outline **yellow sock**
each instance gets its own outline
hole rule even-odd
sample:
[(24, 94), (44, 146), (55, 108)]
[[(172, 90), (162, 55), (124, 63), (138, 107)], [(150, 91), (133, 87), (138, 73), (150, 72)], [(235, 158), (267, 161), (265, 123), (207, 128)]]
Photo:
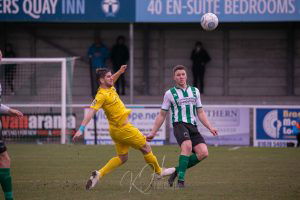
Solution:
[(160, 174), (161, 172), (161, 168), (158, 163), (156, 156), (152, 153), (152, 151), (148, 153), (149, 154), (144, 155), (144, 158), (147, 163), (153, 168), (154, 168), (155, 172), (155, 173)]
[(102, 177), (112, 171), (119, 166), (122, 165), (122, 162), (120, 158), (118, 157), (113, 157), (113, 158), (109, 160), (105, 166), (101, 168), (98, 172), (100, 172), (100, 177)]

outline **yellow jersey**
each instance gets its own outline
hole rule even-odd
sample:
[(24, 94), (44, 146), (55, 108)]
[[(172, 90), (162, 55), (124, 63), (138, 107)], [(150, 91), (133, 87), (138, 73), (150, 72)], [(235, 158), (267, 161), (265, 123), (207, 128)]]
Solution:
[(131, 112), (131, 110), (126, 108), (124, 104), (121, 100), (114, 87), (112, 87), (107, 89), (101, 88), (99, 88), (95, 98), (92, 103), (90, 107), (91, 108), (96, 110), (103, 109), (110, 125), (117, 126), (125, 125), (124, 124), (125, 122)]

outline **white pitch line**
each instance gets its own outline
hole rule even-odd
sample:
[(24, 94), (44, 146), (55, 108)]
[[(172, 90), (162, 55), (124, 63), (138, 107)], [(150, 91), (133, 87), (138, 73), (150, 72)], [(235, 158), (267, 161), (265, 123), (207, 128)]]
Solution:
[(235, 147), (229, 148), (230, 151), (232, 151), (240, 149), (242, 147), (237, 146)]

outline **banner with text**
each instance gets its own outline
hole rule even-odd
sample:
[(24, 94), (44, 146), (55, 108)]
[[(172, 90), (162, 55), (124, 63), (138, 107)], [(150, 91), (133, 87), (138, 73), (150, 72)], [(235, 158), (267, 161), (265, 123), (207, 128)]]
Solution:
[[(29, 114), (25, 113), (23, 117), (19, 118), (13, 116), (5, 115), (0, 115), (0, 131), (2, 128), (2, 135), (3, 137), (11, 140), (20, 138), (24, 139), (25, 138), (30, 138), (34, 139), (37, 138), (41, 138), (60, 137), (61, 133), (61, 127), (62, 123), (61, 114), (57, 113), (57, 114), (53, 113), (33, 114)], [(76, 118), (75, 114), (67, 116), (66, 127), (67, 125), (67, 134), (73, 135), (76, 131)]]
[[(250, 137), (249, 114), (249, 108), (229, 107), (228, 108), (224, 107), (212, 107), (206, 106), (204, 109), (209, 121), (214, 127), (218, 129), (219, 136), (214, 136), (210, 133), (208, 129), (203, 126), (199, 121), (197, 122), (198, 126), (198, 130), (205, 139), (206, 143), (210, 145), (250, 145)], [(173, 132), (173, 128), (171, 128), (170, 139), (170, 143), (176, 143)]]
[(292, 143), (296, 144), (297, 142), (296, 137), (298, 133), (298, 130), (294, 128), (297, 125), (295, 124), (300, 122), (300, 109), (280, 108), (255, 108), (254, 131), (254, 146), (265, 147), (286, 147), (288, 143)]
[[(144, 107), (140, 107), (136, 106), (132, 107), (128, 106), (132, 111), (129, 117), (129, 122), (139, 129), (144, 135), (148, 135), (153, 127), (154, 121), (160, 110), (160, 107), (154, 108)], [(109, 125), (106, 117), (102, 109), (97, 112), (96, 116), (97, 136), (97, 144), (113, 144), (112, 140), (109, 133)], [(94, 119), (92, 119), (86, 127), (85, 131), (84, 138), (86, 144), (94, 144), (95, 140), (95, 136)], [(164, 145), (166, 138), (166, 124), (164, 123), (159, 130), (157, 135), (154, 139), (150, 144), (155, 145)], [(85, 115), (86, 115), (89, 109), (85, 109)]]
[(0, 21), (20, 21), (59, 22), (130, 22), (134, 21), (135, 17), (135, 0), (0, 0)]
[(300, 21), (300, 0), (0, 0), (0, 21), (10, 21), (15, 22), (19, 21), (34, 22), (128, 22), (195, 22), (200, 23), (200, 19), (203, 14), (208, 12), (212, 12), (216, 14), (221, 22), (257, 22), (280, 21)]
[(216, 14), (221, 22), (256, 22), (279, 21), (300, 21), (300, 0), (136, 0), (136, 22), (196, 22), (200, 23), (201, 16), (207, 12), (211, 12)]

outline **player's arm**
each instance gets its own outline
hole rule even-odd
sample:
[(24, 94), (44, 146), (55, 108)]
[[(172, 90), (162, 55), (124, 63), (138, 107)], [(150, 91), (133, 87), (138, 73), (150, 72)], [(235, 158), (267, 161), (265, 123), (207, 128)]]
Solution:
[(95, 114), (96, 114), (97, 110), (96, 110), (92, 108), (90, 108), (87, 114), (84, 118), (82, 122), (80, 127), (73, 137), (73, 142), (77, 142), (76, 141), (79, 137), (83, 135), (84, 131), (84, 130), (86, 126), (90, 121)]
[(167, 114), (168, 111), (171, 105), (170, 96), (171, 95), (170, 91), (167, 91), (164, 96), (164, 97), (160, 112), (157, 116), (154, 123), (153, 127), (150, 134), (147, 137), (147, 141), (150, 141), (156, 136), (157, 132), (162, 125), (166, 118)]
[(87, 114), (84, 118), (79, 129), (75, 134), (73, 137), (73, 142), (75, 142), (79, 137), (83, 135), (85, 127), (90, 121), (92, 118), (102, 106), (104, 104), (105, 100), (105, 95), (98, 93), (93, 101)]
[(157, 132), (164, 122), (166, 118), (167, 114), (167, 111), (165, 110), (161, 110), (159, 114), (158, 114), (156, 118), (152, 129), (150, 134), (147, 137), (147, 141), (150, 141), (156, 136)]
[(22, 117), (23, 115), (24, 114), (20, 111), (16, 109), (13, 109), (3, 104), (1, 104), (0, 107), (0, 113), (7, 114), (13, 116)]
[(81, 124), (81, 126), (86, 126), (90, 121), (95, 114), (96, 114), (97, 110), (96, 110), (92, 108), (90, 108), (87, 114), (84, 118)]
[(219, 135), (218, 134), (217, 129), (216, 129), (213, 127), (212, 126), (209, 121), (207, 117), (205, 112), (204, 112), (203, 108), (197, 108), (197, 114), (198, 118), (203, 125), (215, 136)]
[(157, 132), (162, 125), (165, 120), (169, 109), (171, 104), (170, 99), (170, 93), (167, 91), (164, 96), (164, 98), (160, 112), (157, 116), (154, 123), (153, 127), (150, 134), (147, 137), (147, 141), (149, 141), (149, 142), (156, 136)]
[(112, 78), (115, 84), (116, 80), (117, 81), (121, 74), (122, 74), (126, 71), (127, 67), (127, 65), (122, 65), (119, 70), (112, 75)]

